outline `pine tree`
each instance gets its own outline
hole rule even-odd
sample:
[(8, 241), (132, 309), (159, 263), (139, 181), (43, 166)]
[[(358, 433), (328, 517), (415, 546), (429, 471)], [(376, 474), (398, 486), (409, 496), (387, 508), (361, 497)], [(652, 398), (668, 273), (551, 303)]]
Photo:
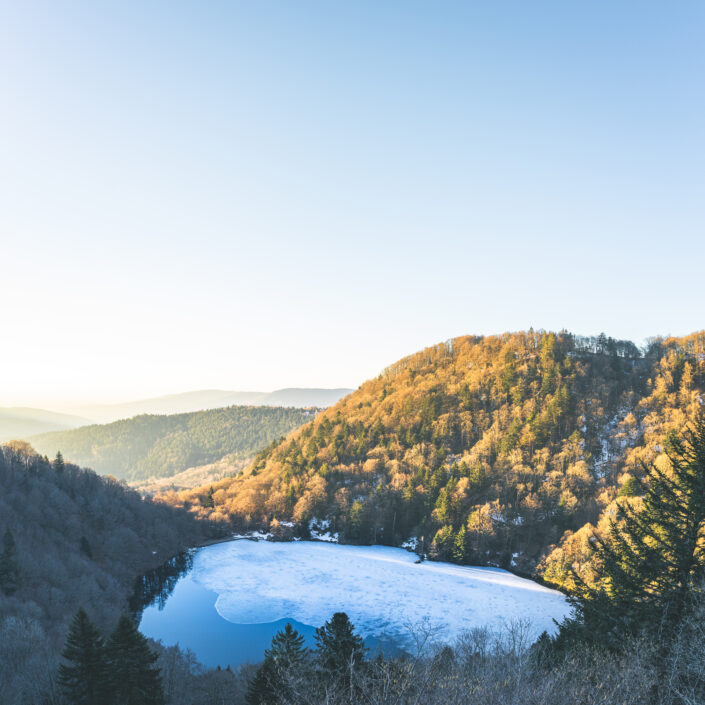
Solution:
[(269, 681), (272, 681), (271, 666), (265, 661), (258, 669), (253, 678), (249, 682), (245, 700), (248, 705), (266, 705), (275, 702), (276, 694)]
[(437, 531), (433, 541), (433, 548), (436, 556), (442, 560), (446, 560), (453, 557), (454, 549), (454, 542), (453, 529), (452, 525), (446, 525)]
[(72, 622), (62, 656), (71, 665), (63, 664), (59, 665), (59, 683), (65, 699), (71, 705), (94, 705), (98, 703), (111, 703), (104, 644), (104, 640), (83, 609), (79, 609)]
[(17, 558), (17, 550), (13, 535), (7, 526), (3, 539), (3, 549), (0, 555), (0, 588), (4, 594), (10, 596), (17, 590), (19, 581), (19, 566)]
[(294, 667), (300, 665), (304, 660), (306, 656), (307, 650), (304, 645), (304, 637), (288, 623), (287, 623), (284, 629), (279, 631), (274, 637), (270, 649), (265, 651), (265, 658), (269, 658), (277, 664), (281, 664), (286, 668)]
[(470, 537), (464, 524), (458, 531), (454, 540), (453, 555), (453, 560), (458, 563), (463, 563), (467, 562), (471, 551), (470, 541)]
[(645, 633), (659, 644), (667, 645), (686, 615), (693, 599), (701, 594), (705, 568), (705, 415), (701, 415), (684, 434), (682, 440), (672, 434), (668, 439), (666, 449), (671, 471), (661, 469), (654, 464), (646, 468), (646, 479), (636, 479), (637, 493), (643, 497), (643, 510), (625, 501), (619, 504), (616, 518), (611, 521), (608, 538), (594, 543), (594, 556), (601, 569), (601, 580), (596, 588), (580, 583), (582, 595), (572, 601), (577, 616), (563, 625), (562, 636), (568, 638), (577, 631), (581, 638), (619, 648), (627, 636)]
[(54, 460), (53, 463), (54, 470), (58, 473), (63, 473), (65, 467), (65, 463), (61, 452), (58, 451)]
[(354, 628), (346, 613), (338, 612), (321, 627), (316, 629), (315, 636), (317, 647), (317, 660), (321, 668), (329, 674), (344, 674), (350, 667), (354, 668), (363, 662), (365, 649), (364, 643), (361, 637), (354, 632)]
[(289, 702), (293, 700), (292, 682), (300, 672), (300, 668), (304, 665), (307, 655), (307, 650), (304, 646), (304, 637), (291, 627), (291, 623), (287, 623), (284, 629), (279, 631), (272, 639), (271, 647), (265, 651), (265, 660), (248, 686), (246, 701), (249, 705), (272, 705)]
[(114, 705), (163, 705), (164, 697), (159, 668), (154, 665), (159, 657), (149, 648), (146, 638), (140, 633), (132, 620), (124, 614), (119, 620), (106, 646), (106, 653), (109, 672), (109, 683)]

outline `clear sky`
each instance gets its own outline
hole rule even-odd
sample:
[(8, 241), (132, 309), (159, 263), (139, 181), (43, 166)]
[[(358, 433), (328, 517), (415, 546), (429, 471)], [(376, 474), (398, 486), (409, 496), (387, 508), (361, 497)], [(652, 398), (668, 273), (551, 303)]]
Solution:
[(642, 340), (654, 334), (682, 334), (705, 328), (705, 2), (423, 1), (408, 0), (199, 2), (45, 2), (0, 0), (0, 404), (51, 404), (58, 400), (116, 401), (201, 388), (269, 390), (285, 386), (355, 386), (407, 353), (454, 336), (543, 327)]

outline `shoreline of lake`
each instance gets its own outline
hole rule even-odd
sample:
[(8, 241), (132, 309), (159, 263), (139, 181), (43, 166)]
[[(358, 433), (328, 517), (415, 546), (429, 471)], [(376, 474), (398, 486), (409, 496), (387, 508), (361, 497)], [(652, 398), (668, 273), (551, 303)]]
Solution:
[(403, 648), (409, 639), (407, 626), (425, 621), (445, 632), (445, 641), (452, 641), (461, 631), (478, 626), (497, 628), (503, 623), (531, 616), (541, 629), (553, 630), (553, 619), (565, 616), (568, 610), (563, 594), (499, 568), (461, 566), (437, 561), (416, 562), (414, 552), (394, 547), (356, 546), (319, 541), (268, 541), (259, 536), (239, 536), (190, 550), (182, 562), (173, 561), (164, 572), (166, 591), (159, 591), (158, 579), (151, 580), (150, 604), (141, 610), (140, 628), (147, 636), (190, 649), (208, 666), (260, 661), (273, 635), (289, 621), (305, 633), (310, 647), (314, 628), (329, 619), (334, 611), (345, 611), (368, 642), (381, 641)]

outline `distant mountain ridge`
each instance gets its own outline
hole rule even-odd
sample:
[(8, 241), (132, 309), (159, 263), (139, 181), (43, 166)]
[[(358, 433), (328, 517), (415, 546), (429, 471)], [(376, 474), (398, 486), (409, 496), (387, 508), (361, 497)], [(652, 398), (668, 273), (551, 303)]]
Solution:
[(62, 408), (89, 419), (93, 423), (107, 423), (144, 414), (172, 414), (187, 413), (231, 406), (267, 406), (299, 408), (315, 407), (320, 408), (331, 406), (354, 390), (346, 388), (285, 388), (270, 392), (215, 390), (199, 390), (116, 404), (80, 405)]
[(90, 423), (88, 419), (77, 416), (39, 409), (24, 407), (6, 407), (0, 409), (0, 442), (21, 438), (31, 435), (53, 431), (66, 430)]

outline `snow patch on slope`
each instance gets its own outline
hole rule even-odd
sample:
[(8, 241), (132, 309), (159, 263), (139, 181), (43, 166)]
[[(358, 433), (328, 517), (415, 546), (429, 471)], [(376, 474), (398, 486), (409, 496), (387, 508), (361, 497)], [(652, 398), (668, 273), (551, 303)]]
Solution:
[(332, 533), (330, 530), (330, 519), (312, 519), (309, 523), (309, 531), (312, 540), (334, 543), (338, 543), (339, 537), (339, 533)]

